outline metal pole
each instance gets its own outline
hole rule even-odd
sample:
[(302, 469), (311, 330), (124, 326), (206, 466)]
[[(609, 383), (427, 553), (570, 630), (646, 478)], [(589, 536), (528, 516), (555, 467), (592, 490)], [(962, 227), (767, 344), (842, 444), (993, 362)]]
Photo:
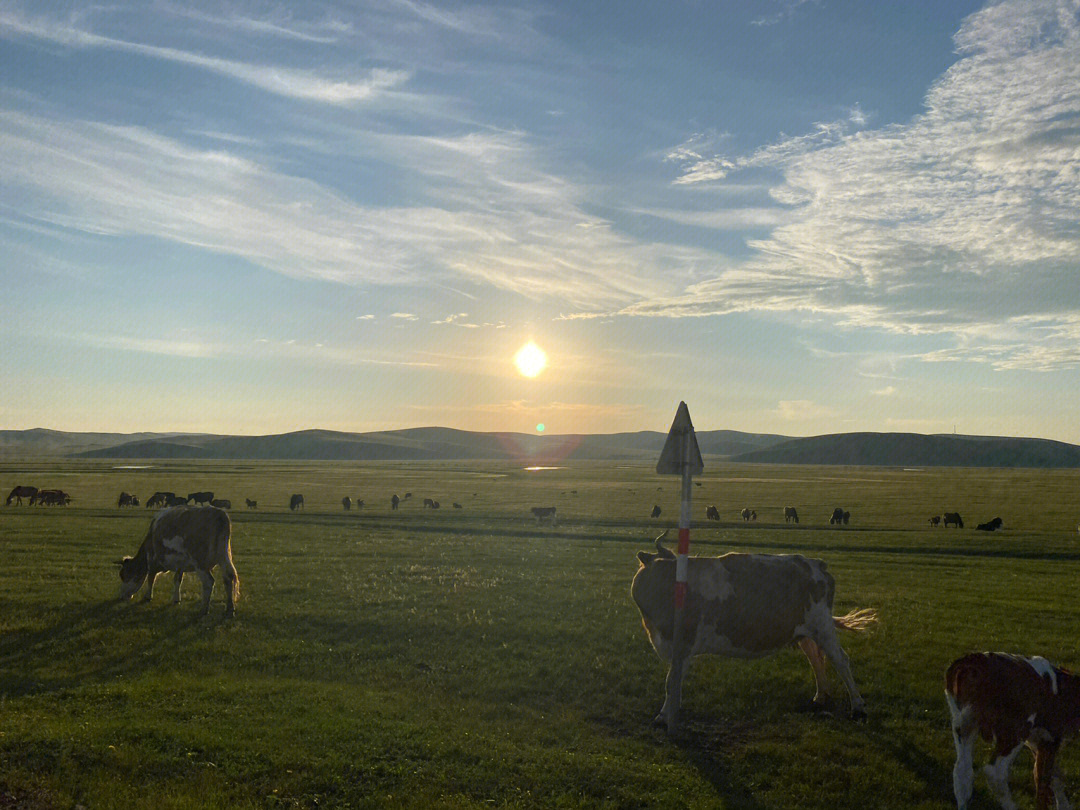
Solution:
[(673, 734), (677, 723), (677, 708), (681, 700), (681, 689), (685, 642), (684, 613), (687, 585), (692, 483), (690, 452), (690, 434), (686, 433), (683, 439), (680, 515), (676, 559), (676, 573), (674, 591), (674, 620), (671, 667), (669, 675), (673, 680), (677, 698), (667, 718), (667, 732)]

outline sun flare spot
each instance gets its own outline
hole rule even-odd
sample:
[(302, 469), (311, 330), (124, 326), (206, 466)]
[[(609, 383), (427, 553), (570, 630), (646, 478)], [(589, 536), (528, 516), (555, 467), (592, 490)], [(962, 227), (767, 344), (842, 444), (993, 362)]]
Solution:
[(547, 365), (547, 354), (538, 346), (534, 342), (530, 341), (519, 350), (514, 357), (514, 362), (519, 372), (524, 376), (532, 378), (540, 374)]

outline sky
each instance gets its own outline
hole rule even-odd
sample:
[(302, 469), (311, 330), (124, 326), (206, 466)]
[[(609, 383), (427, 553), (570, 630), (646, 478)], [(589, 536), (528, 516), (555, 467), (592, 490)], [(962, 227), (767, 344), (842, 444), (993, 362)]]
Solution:
[[(359, 431), (425, 426), (555, 433), (667, 430), (679, 401), (686, 400), (696, 427), (800, 435), (870, 431), (1038, 436), (1080, 444), (1080, 0), (862, 2), (830, 0), (704, 0), (490, 3), (340, 0), (307, 3), (159, 0), (107, 3), (0, 1), (0, 428), (264, 434), (311, 428)], [(519, 373), (512, 358), (530, 340), (547, 352), (548, 366), (532, 379)]]

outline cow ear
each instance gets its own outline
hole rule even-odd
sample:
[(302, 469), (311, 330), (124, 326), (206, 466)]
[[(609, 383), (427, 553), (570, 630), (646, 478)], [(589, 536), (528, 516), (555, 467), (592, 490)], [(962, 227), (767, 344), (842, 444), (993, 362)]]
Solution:
[(637, 558), (643, 567), (647, 567), (653, 563), (656, 559), (658, 555), (642, 551), (637, 553)]

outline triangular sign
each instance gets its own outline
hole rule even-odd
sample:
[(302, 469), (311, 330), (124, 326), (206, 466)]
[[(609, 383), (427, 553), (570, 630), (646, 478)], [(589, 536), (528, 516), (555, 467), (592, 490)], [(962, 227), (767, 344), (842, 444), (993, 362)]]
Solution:
[(676, 415), (671, 427), (656, 468), (657, 474), (698, 475), (703, 472), (704, 466), (693, 425), (685, 402), (680, 402)]

